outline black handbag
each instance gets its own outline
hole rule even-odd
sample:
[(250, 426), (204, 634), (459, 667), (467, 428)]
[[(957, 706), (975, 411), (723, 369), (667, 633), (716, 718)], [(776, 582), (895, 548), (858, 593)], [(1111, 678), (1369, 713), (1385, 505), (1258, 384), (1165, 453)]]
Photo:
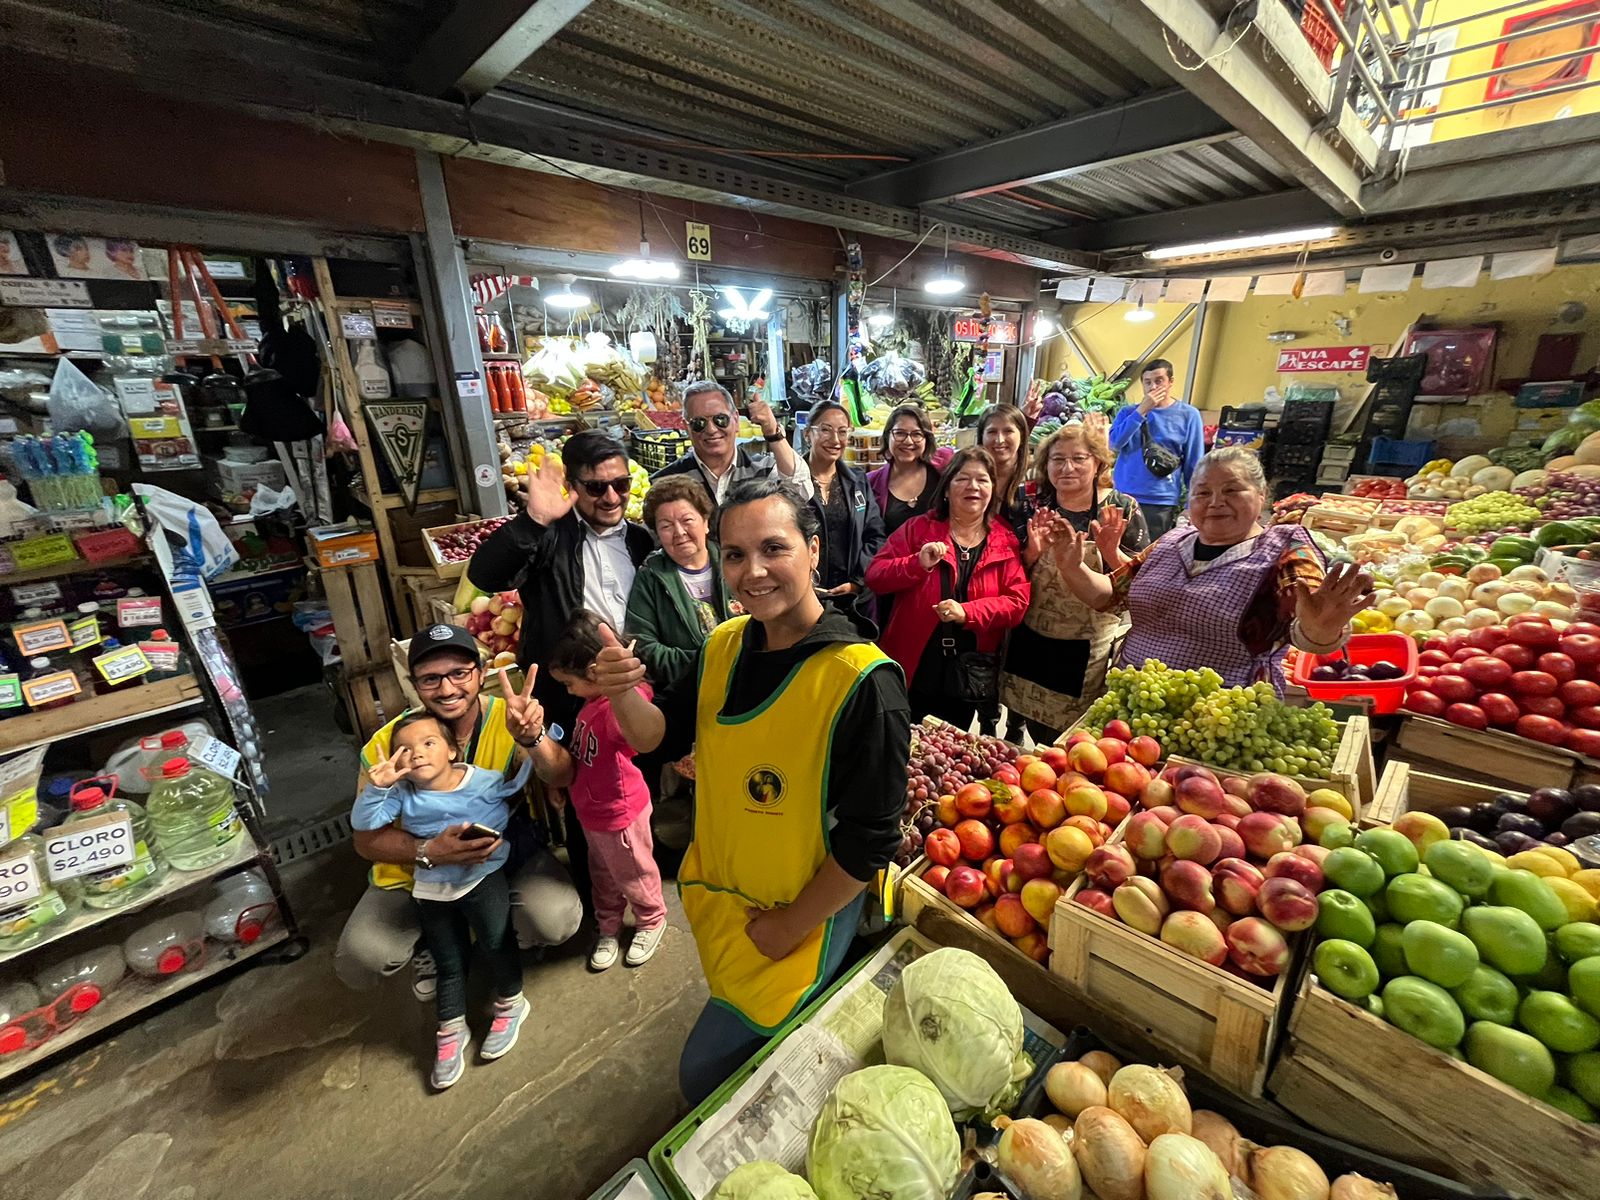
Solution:
[[(975, 634), (964, 627), (942, 623), (936, 635), (939, 639), (942, 665), (942, 689), (947, 695), (964, 703), (982, 705), (998, 701), (1001, 658), (999, 654), (977, 651)], [(951, 577), (948, 564), (941, 564), (942, 598), (964, 602), (964, 598), (952, 596)]]
[(1148, 420), (1141, 422), (1141, 445), (1143, 462), (1152, 475), (1158, 478), (1166, 478), (1178, 470), (1182, 462), (1181, 458), (1174, 452), (1154, 441), (1150, 433)]

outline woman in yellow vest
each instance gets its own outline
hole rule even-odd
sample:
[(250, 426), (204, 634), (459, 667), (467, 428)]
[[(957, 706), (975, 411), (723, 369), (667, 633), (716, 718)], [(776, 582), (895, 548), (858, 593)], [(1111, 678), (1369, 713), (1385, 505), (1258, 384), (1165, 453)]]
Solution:
[(843, 964), (863, 906), (867, 884), (892, 858), (899, 844), (909, 735), (909, 706), (901, 671), (875, 645), (860, 638), (847, 618), (821, 601), (813, 584), (819, 553), (815, 511), (773, 480), (735, 484), (718, 512), (718, 539), (726, 583), (747, 614), (714, 629), (687, 678), (648, 701), (634, 688), (644, 680), (644, 665), (605, 628), (606, 644), (593, 669), (629, 742), (642, 754), (660, 749), (670, 758), (695, 751), (697, 796), (693, 840), (679, 869), (679, 888), (712, 997), (690, 1034), (680, 1064), (680, 1085), (692, 1105), (709, 1095), (780, 1026), (826, 986)]

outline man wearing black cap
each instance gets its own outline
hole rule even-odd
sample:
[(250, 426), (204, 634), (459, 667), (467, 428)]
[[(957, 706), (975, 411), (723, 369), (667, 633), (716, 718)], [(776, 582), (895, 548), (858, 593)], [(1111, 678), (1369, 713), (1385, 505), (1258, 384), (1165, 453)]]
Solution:
[[(464, 824), (423, 840), (396, 826), (353, 834), (356, 852), (373, 863), (367, 889), (344, 927), (335, 956), (336, 973), (350, 987), (364, 990), (413, 961), (417, 967), (413, 991), (423, 1001), (434, 995), (434, 970), (426, 952), (416, 953), (420, 929), (416, 906), (409, 891), (415, 865), (473, 864), (486, 860), (498, 839), (469, 837)], [(485, 679), (476, 640), (461, 627), (442, 624), (420, 629), (410, 643), (407, 672), (424, 708), (442, 721), (453, 736), (462, 762), (508, 774), (514, 770), (517, 744), (507, 726), (505, 700), (480, 693)], [(520, 946), (557, 945), (572, 937), (581, 922), (582, 902), (567, 873), (537, 837), (526, 806), (515, 806), (506, 834), (511, 850), (512, 921)], [(367, 784), (367, 769), (389, 755), (394, 720), (378, 730), (362, 749), (357, 792)], [(542, 731), (529, 737), (530, 747), (543, 737)]]

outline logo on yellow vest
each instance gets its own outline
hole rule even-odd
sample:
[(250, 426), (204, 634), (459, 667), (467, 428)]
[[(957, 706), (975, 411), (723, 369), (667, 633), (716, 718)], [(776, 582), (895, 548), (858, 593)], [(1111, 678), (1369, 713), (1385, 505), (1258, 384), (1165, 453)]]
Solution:
[(770, 765), (763, 765), (754, 768), (747, 774), (744, 781), (747, 794), (754, 803), (762, 808), (773, 808), (782, 803), (786, 789), (786, 779), (779, 769)]

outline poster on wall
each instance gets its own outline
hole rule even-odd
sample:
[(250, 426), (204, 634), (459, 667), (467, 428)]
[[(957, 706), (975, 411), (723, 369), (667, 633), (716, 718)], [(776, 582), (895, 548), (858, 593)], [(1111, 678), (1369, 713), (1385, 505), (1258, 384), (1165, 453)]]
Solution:
[(1567, 0), (1536, 11), (1510, 16), (1504, 21), (1493, 64), (1497, 72), (1486, 81), (1485, 96), (1486, 101), (1533, 96), (1548, 89), (1583, 83), (1589, 76), (1595, 48), (1600, 42), (1600, 0)]
[(30, 272), (21, 252), (16, 236), (12, 231), (0, 229), (0, 275), (28, 275)]
[(1320, 373), (1365, 372), (1371, 352), (1371, 346), (1345, 346), (1293, 348), (1280, 349), (1276, 368), (1279, 373)]
[(122, 279), (145, 280), (147, 275), (141, 261), (139, 243), (126, 239), (88, 237), (72, 234), (46, 234), (45, 237), (57, 275), (68, 279)]

